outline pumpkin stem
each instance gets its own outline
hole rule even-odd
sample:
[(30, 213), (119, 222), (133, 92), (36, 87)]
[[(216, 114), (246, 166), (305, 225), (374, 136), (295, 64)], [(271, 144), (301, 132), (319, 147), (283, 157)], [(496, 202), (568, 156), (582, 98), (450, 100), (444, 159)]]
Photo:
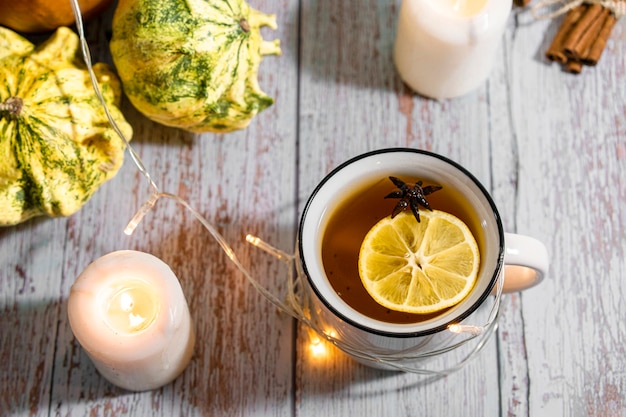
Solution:
[(241, 29), (246, 33), (247, 33), (251, 30), (249, 22), (245, 19), (245, 18), (241, 18), (239, 22)]
[(10, 97), (2, 103), (0, 103), (0, 112), (8, 112), (10, 116), (16, 116), (20, 113), (23, 106), (23, 100), (18, 97)]

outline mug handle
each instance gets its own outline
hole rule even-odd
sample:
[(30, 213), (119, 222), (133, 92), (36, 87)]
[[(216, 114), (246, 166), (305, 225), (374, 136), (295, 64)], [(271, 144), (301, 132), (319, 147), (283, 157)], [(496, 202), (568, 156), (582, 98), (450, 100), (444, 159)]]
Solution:
[(505, 233), (505, 253), (504, 260), (505, 268), (503, 288), (503, 293), (510, 293), (524, 290), (532, 287), (538, 284), (543, 280), (549, 269), (549, 262), (547, 248), (542, 242), (534, 238), (524, 235), (509, 233)]

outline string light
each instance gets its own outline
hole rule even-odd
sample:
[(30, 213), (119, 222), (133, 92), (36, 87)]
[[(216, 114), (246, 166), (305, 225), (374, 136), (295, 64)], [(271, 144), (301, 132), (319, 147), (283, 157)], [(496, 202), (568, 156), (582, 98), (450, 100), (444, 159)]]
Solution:
[(139, 210), (133, 217), (126, 227), (124, 233), (129, 236), (133, 233), (137, 226), (145, 216), (152, 208), (155, 204), (159, 197), (159, 193), (152, 193), (149, 199), (143, 204)]
[(259, 238), (250, 234), (246, 235), (246, 236), (246, 241), (258, 248), (261, 249), (280, 260), (292, 260), (294, 257), (268, 244)]
[[(486, 327), (466, 325), (453, 324), (448, 327), (449, 331), (457, 334), (466, 333), (475, 336), (483, 335), (480, 341), (471, 351), (466, 358), (456, 365), (443, 371), (439, 371), (401, 366), (394, 361), (389, 362), (384, 359), (378, 358), (359, 351), (358, 347), (350, 345), (338, 339), (338, 333), (332, 329), (320, 331), (304, 312), (302, 303), (297, 294), (296, 284), (291, 279), (291, 271), (289, 275), (291, 288), (287, 297), (292, 301), (287, 303), (271, 293), (254, 279), (237, 258), (233, 250), (219, 233), (198, 211), (193, 208), (183, 199), (175, 195), (161, 192), (145, 167), (143, 163), (126, 138), (111, 115), (101, 92), (92, 68), (90, 53), (84, 33), (82, 18), (77, 0), (70, 0), (74, 14), (84, 60), (96, 95), (101, 103), (110, 125), (125, 143), (131, 157), (136, 167), (148, 182), (151, 189), (150, 196), (135, 214), (124, 230), (124, 234), (131, 235), (145, 216), (154, 206), (158, 199), (162, 197), (173, 200), (182, 205), (191, 212), (194, 216), (214, 238), (227, 256), (254, 287), (260, 293), (272, 304), (286, 313), (308, 325), (310, 330), (310, 339), (309, 348), (313, 357), (324, 357), (330, 353), (330, 342), (344, 351), (373, 360), (378, 360), (400, 370), (426, 375), (445, 375), (459, 368), (481, 350), (486, 342), (488, 334), (482, 335), (487, 330), (494, 332), (497, 327), (497, 316), (499, 312), (499, 304), (502, 291), (502, 278), (498, 283), (495, 302)], [(246, 241), (270, 254), (292, 267), (296, 256), (288, 254), (269, 245), (254, 235), (246, 235)], [(433, 352), (424, 352), (425, 357)]]
[(320, 333), (309, 327), (309, 349), (312, 356), (318, 358), (325, 357), (329, 355), (331, 351), (331, 341), (336, 340), (337, 334), (335, 330), (331, 328), (325, 330)]
[(327, 355), (328, 351), (326, 344), (324, 343), (322, 339), (318, 337), (313, 337), (309, 345), (309, 348), (311, 352), (314, 357), (322, 357)]
[(448, 330), (454, 333), (460, 334), (463, 333), (471, 334), (472, 336), (476, 336), (480, 335), (484, 332), (485, 328), (481, 326), (456, 324), (452, 324), (448, 326)]
[(323, 332), (325, 335), (331, 339), (336, 339), (338, 335), (336, 331), (333, 329), (328, 329)]

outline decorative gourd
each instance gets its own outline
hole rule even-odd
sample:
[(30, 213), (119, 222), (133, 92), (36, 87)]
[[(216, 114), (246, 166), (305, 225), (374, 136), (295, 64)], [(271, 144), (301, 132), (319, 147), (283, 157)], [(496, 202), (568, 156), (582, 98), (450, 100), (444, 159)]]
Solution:
[(257, 73), (263, 55), (281, 53), (279, 41), (264, 42), (259, 31), (262, 26), (277, 27), (275, 17), (253, 9), (243, 0), (120, 0), (114, 14), (112, 26), (111, 54), (125, 92), (133, 105), (148, 118), (161, 124), (195, 132), (227, 132), (246, 127), (257, 113), (273, 104), (273, 99), (262, 92), (258, 84)]
[[(79, 41), (77, 35), (66, 27), (61, 27), (45, 42), (37, 47), (11, 30), (0, 27), (0, 226), (13, 225), (38, 215), (67, 216), (79, 210), (102, 183), (115, 175), (123, 162), (125, 144), (110, 126), (101, 104), (96, 95), (79, 53)], [(93, 66), (101, 90), (111, 114), (126, 137), (130, 139), (133, 131), (117, 107), (121, 96), (121, 84), (108, 65), (97, 63)]]
[[(0, 0), (0, 24), (19, 32), (30, 33), (37, 33), (55, 30), (59, 27), (72, 25), (75, 22), (70, 0)], [(111, 5), (112, 0), (79, 0), (78, 2), (83, 18), (88, 19), (97, 15), (102, 12)]]

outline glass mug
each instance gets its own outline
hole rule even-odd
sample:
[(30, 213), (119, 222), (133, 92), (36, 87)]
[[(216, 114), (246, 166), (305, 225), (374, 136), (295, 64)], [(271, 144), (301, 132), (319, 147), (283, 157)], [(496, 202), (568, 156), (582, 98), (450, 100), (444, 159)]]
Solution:
[[(290, 312), (357, 361), (376, 368), (407, 371), (424, 374), (446, 374), (459, 368), (485, 346), (487, 340), (497, 327), (497, 319), (502, 292), (520, 291), (538, 284), (548, 271), (548, 255), (544, 244), (533, 238), (516, 234), (505, 233), (496, 206), (486, 190), (474, 176), (460, 165), (440, 155), (416, 149), (393, 148), (373, 151), (356, 157), (342, 164), (325, 177), (313, 192), (305, 206), (300, 222), (295, 257), (297, 277), (288, 301)], [(347, 199), (354, 198), (358, 190), (366, 190), (373, 184), (383, 180), (389, 183), (389, 193), (395, 189), (388, 176), (423, 180), (425, 185), (434, 184), (443, 186), (442, 190), (427, 197), (432, 208), (437, 209), (435, 196), (448, 188), (459, 212), (454, 213), (468, 224), (479, 244), (481, 258), (478, 278), (470, 294), (455, 306), (416, 322), (392, 322), (370, 317), (349, 304), (334, 289), (324, 264), (322, 246), (331, 219)], [(362, 211), (355, 211), (354, 216), (365, 215), (369, 207), (362, 207)], [(453, 360), (443, 356), (454, 351)], [(397, 200), (391, 200), (392, 208)], [(435, 369), (428, 368), (434, 363)]]

